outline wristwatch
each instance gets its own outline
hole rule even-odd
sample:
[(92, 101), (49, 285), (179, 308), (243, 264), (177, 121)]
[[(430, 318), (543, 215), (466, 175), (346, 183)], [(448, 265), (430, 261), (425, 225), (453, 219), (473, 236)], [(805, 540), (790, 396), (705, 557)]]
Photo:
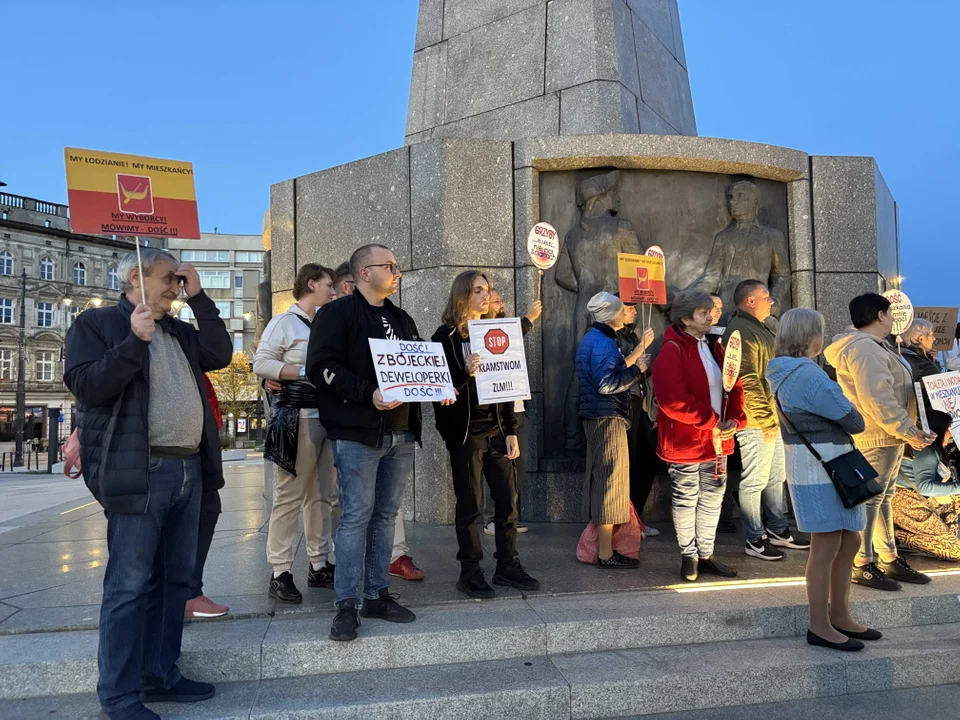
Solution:
[(299, 378), (302, 380), (306, 379), (306, 370), (305, 366), (301, 366), (299, 372)]

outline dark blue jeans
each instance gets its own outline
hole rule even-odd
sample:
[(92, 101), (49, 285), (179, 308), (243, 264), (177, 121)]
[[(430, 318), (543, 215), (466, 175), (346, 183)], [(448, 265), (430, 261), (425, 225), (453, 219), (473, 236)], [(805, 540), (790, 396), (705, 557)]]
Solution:
[(337, 567), (335, 578), (337, 602), (352, 599), (356, 603), (360, 598), (360, 584), (363, 579), (363, 597), (373, 599), (378, 598), (380, 590), (387, 588), (396, 519), (405, 486), (412, 474), (414, 458), (414, 437), (412, 432), (385, 433), (381, 448), (371, 447), (355, 441), (333, 440), (333, 450), (339, 485), (341, 516), (336, 535)]
[(182, 677), (176, 664), (180, 654), (185, 604), (190, 594), (190, 584), (196, 560), (201, 492), (201, 469), (199, 456), (184, 459), (150, 458), (147, 508), (144, 514), (106, 512), (109, 556), (105, 573), (100, 619), (98, 660), (99, 668), (98, 696), (104, 712), (113, 713), (138, 704), (141, 690), (171, 688)]

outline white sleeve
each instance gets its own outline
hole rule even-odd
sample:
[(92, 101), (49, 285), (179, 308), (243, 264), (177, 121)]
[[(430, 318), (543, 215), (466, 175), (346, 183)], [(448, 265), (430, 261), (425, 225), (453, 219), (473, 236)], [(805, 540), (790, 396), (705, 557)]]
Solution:
[(281, 371), (286, 364), (283, 359), (290, 343), (281, 325), (285, 314), (273, 318), (264, 330), (254, 356), (253, 365), (254, 374), (261, 378), (279, 380)]

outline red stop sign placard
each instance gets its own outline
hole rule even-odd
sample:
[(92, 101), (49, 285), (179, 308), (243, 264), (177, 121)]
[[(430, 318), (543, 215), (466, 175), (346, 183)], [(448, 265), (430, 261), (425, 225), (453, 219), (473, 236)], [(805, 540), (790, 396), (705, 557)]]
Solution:
[(509, 347), (509, 337), (502, 329), (490, 329), (484, 337), (484, 343), (487, 350), (491, 353), (497, 355), (503, 354)]

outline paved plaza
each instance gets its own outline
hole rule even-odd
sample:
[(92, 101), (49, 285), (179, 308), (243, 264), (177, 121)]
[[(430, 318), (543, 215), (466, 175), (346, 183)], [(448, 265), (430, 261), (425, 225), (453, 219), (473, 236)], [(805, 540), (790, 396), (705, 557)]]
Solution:
[[(643, 544), (639, 571), (607, 572), (576, 562), (574, 551), (581, 524), (534, 525), (518, 542), (522, 560), (543, 583), (543, 591), (526, 595), (499, 587), (497, 600), (482, 602), (466, 598), (453, 588), (458, 573), (453, 527), (409, 523), (408, 542), (427, 579), (416, 584), (394, 579), (391, 588), (418, 613), (418, 622), (403, 626), (364, 620), (358, 641), (344, 645), (326, 639), (333, 610), (333, 590), (306, 588), (306, 561), (301, 536), (294, 571), (305, 597), (302, 606), (284, 606), (268, 599), (265, 545), (268, 506), (262, 497), (262, 459), (227, 463), (222, 517), (206, 569), (206, 592), (232, 607), (228, 618), (190, 623), (185, 630), (182, 665), (186, 674), (218, 684), (217, 698), (192, 706), (155, 706), (163, 717), (218, 718), (527, 718), (651, 716), (661, 718), (724, 720), (776, 717), (818, 720), (825, 715), (868, 720), (905, 717), (953, 718), (960, 692), (960, 575), (956, 566), (915, 556), (914, 565), (935, 575), (930, 587), (907, 586), (896, 594), (853, 588), (856, 616), (885, 632), (885, 640), (852, 657), (808, 646), (801, 639), (807, 620), (802, 577), (805, 553), (791, 551), (781, 563), (754, 562), (743, 556), (741, 535), (721, 535), (717, 556), (741, 569), (738, 581), (679, 584), (677, 548), (669, 527)], [(95, 718), (97, 618), (106, 553), (103, 513), (74, 482), (60, 488), (65, 502), (1, 521), (0, 539), (0, 718)], [(486, 551), (493, 553), (493, 538), (482, 536)], [(63, 482), (41, 477), (40, 488)], [(7, 504), (0, 486), (0, 508)]]

